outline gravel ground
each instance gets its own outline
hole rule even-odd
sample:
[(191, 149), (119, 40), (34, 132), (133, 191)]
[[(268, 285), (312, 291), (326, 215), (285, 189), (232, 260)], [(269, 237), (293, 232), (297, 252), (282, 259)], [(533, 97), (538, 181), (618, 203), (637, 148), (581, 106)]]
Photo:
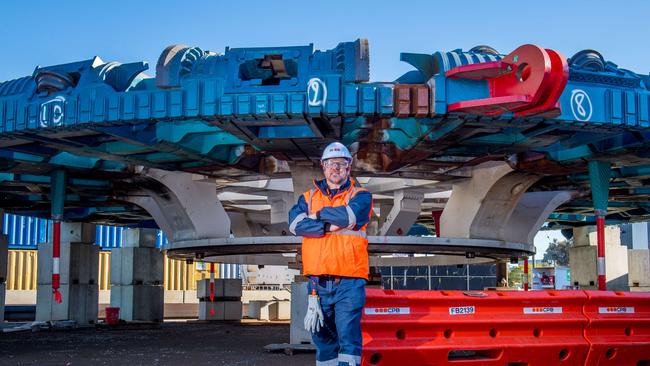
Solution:
[(181, 365), (188, 366), (196, 364), (219, 365), (254, 365), (273, 366), (314, 365), (315, 353), (303, 353), (290, 356), (282, 353), (268, 353), (262, 348), (267, 344), (289, 342), (289, 324), (251, 323), (238, 324), (213, 323), (172, 322), (165, 323), (158, 329), (90, 329), (30, 332), (0, 333), (0, 365)]

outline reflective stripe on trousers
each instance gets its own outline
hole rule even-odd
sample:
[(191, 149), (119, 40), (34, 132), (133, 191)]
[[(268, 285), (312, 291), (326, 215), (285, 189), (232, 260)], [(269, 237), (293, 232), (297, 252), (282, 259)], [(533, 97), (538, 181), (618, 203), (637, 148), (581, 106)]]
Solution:
[(353, 366), (360, 365), (361, 361), (361, 356), (352, 355), (346, 354), (339, 354), (338, 359), (338, 366)]
[(316, 366), (337, 366), (339, 365), (338, 358), (334, 358), (326, 361), (316, 361)]

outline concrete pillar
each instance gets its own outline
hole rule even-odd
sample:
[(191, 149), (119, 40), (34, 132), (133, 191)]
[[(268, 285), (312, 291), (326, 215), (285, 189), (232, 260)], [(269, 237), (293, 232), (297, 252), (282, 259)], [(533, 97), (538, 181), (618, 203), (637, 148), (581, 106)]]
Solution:
[(141, 174), (160, 183), (164, 188), (155, 190), (143, 188), (134, 195), (123, 197), (123, 199), (138, 205), (147, 211), (165, 233), (171, 242), (200, 239), (229, 237), (231, 227), (230, 220), (217, 195), (216, 184), (201, 177), (193, 174), (182, 172), (174, 172), (151, 168), (143, 170)]
[(54, 302), (52, 291), (52, 243), (38, 244), (37, 302), (36, 307), (36, 321), (75, 320), (79, 326), (91, 326), (96, 322), (98, 309), (98, 269), (100, 248), (94, 244), (95, 238), (95, 225), (83, 223), (62, 223), (61, 228), (60, 291), (62, 295), (62, 303)]
[(242, 316), (242, 279), (215, 279), (214, 297), (214, 301), (210, 301), (210, 279), (205, 279), (197, 281), (197, 297), (199, 300), (199, 320), (241, 320)]
[(501, 229), (502, 233), (502, 238), (509, 242), (526, 243), (533, 245), (535, 236), (546, 220), (553, 211), (562, 204), (572, 199), (578, 193), (571, 191), (550, 191), (546, 192), (526, 192), (519, 201), (506, 225)]
[(120, 307), (120, 319), (127, 321), (144, 321), (163, 322), (164, 292), (163, 282), (164, 272), (164, 254), (156, 247), (156, 229), (129, 229), (123, 230), (122, 247), (112, 249), (110, 272), (111, 294), (111, 307)]
[[(514, 172), (506, 175), (500, 179), (496, 183), (490, 190), (480, 203), (480, 207), (470, 227), (470, 238), (482, 238), (502, 240), (509, 234), (510, 228), (507, 223), (512, 217), (514, 212), (518, 208), (522, 198), (528, 188), (541, 178), (541, 176), (518, 172)], [(548, 215), (542, 218), (545, 220)]]
[(441, 225), (445, 237), (464, 238), (470, 238), (470, 228), (474, 218), (478, 213), (484, 199), (486, 199), (491, 188), (503, 177), (508, 173), (512, 172), (512, 168), (505, 163), (501, 162), (487, 162), (475, 167), (472, 171), (472, 178), (455, 183), (452, 185), (452, 194), (447, 203), (441, 216)]
[[(580, 286), (581, 289), (587, 289), (594, 290), (598, 289), (597, 246), (597, 234), (593, 227), (581, 227), (573, 229), (574, 246), (569, 249), (571, 276), (571, 284)], [(606, 226), (604, 233), (605, 249), (608, 259), (605, 266), (605, 275), (607, 279), (606, 286), (608, 290), (629, 291), (628, 276), (628, 248), (620, 243), (620, 229), (615, 226)]]
[[(8, 240), (7, 236), (0, 231), (0, 322), (4, 321), (5, 294), (6, 292), (7, 264), (8, 258)], [(0, 228), (3, 227), (4, 221), (4, 211), (0, 209)]]
[(542, 192), (525, 192), (543, 176), (539, 175), (513, 171), (509, 165), (503, 162), (487, 162), (473, 168), (471, 178), (454, 183), (452, 187), (452, 194), (440, 218), (441, 231), (445, 237), (493, 239), (528, 244), (531, 251), (534, 249), (533, 244), (534, 236), (547, 218), (558, 206), (575, 196), (578, 192), (566, 191)]

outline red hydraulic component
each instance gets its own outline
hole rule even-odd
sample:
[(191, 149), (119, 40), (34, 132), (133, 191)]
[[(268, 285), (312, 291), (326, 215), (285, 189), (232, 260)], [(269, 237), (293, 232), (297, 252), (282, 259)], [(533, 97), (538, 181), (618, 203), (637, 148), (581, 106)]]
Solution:
[(597, 227), (597, 260), (598, 282), (598, 288), (601, 292), (606, 290), (606, 273), (605, 250), (605, 244), (604, 223), (605, 219), (604, 215), (598, 215), (596, 219)]
[(210, 302), (211, 300), (210, 312), (209, 310), (210, 315), (214, 315), (214, 303), (213, 305), (215, 294), (214, 295), (215, 283), (215, 272), (214, 263), (210, 263)]
[(499, 61), (481, 63), (460, 66), (447, 71), (446, 76), (450, 78), (477, 80), (487, 80), (488, 84), (490, 97), (482, 99), (456, 102), (448, 105), (448, 112), (460, 112), (478, 114), (488, 116), (494, 116), (509, 112), (514, 112), (515, 116), (526, 116), (543, 114), (547, 116), (560, 114), (558, 100), (568, 80), (568, 64), (565, 57), (553, 50), (544, 49), (534, 45), (523, 45)]
[(52, 271), (52, 287), (54, 299), (57, 303), (62, 303), (62, 296), (59, 290), (60, 286), (60, 242), (61, 234), (60, 230), (61, 222), (56, 219), (53, 223), (53, 244), (52, 248), (53, 252), (52, 258), (53, 262)]
[(584, 332), (584, 336), (590, 344), (590, 349), (584, 366), (597, 365), (601, 366), (638, 365), (650, 365), (650, 293), (645, 292), (586, 291), (588, 298), (584, 308), (584, 313), (589, 320)]
[(530, 366), (583, 365), (589, 349), (589, 345), (582, 334), (588, 322), (582, 311), (588, 296), (582, 291), (534, 291), (528, 292), (464, 291), (399, 291), (368, 289), (362, 321), (363, 344), (362, 351), (362, 366), (391, 365), (525, 365)]

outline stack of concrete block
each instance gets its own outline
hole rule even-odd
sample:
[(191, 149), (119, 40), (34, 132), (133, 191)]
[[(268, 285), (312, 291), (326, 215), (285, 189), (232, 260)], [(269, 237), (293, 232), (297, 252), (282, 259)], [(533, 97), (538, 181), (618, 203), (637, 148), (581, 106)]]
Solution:
[[(573, 286), (578, 286), (582, 289), (589, 290), (594, 290), (598, 288), (597, 247), (597, 236), (595, 231), (590, 231), (589, 227), (573, 228), (574, 238), (574, 243), (573, 247), (569, 248), (569, 257), (571, 272), (571, 282)], [(605, 226), (605, 244), (606, 262), (605, 271), (607, 282), (607, 290), (614, 291), (629, 291), (628, 276), (628, 248), (620, 243), (620, 228), (613, 226)]]
[[(210, 301), (210, 279), (206, 279), (197, 281), (197, 297), (199, 300), (199, 320), (240, 320), (242, 317), (242, 283), (241, 279), (215, 279), (214, 301)], [(213, 310), (213, 314), (210, 314), (210, 310)]]
[(265, 305), (267, 301), (263, 300), (250, 300), (247, 306), (246, 307), (246, 317), (250, 319), (260, 319), (262, 315), (262, 309)]
[(159, 322), (163, 321), (164, 289), (163, 285), (164, 273), (164, 255), (155, 247), (156, 241), (156, 231), (151, 229), (125, 229), (123, 233), (122, 248), (112, 248), (110, 272), (111, 294), (111, 307), (120, 307), (120, 319), (127, 321), (148, 321)]
[[(0, 233), (0, 322), (4, 322), (4, 314), (6, 286), (7, 271), (8, 251), (8, 243), (7, 236)], [(4, 214), (0, 209), (0, 215)], [(1, 218), (0, 221), (1, 224)]]
[(62, 303), (54, 302), (52, 287), (52, 243), (42, 243), (38, 247), (37, 296), (36, 321), (51, 321), (74, 320), (80, 326), (91, 326), (97, 321), (99, 291), (98, 284), (99, 247), (93, 244), (95, 237), (94, 225), (76, 223), (72, 224), (64, 223), (61, 230), (60, 269), (60, 286), (59, 290), (62, 296)]
[(645, 292), (650, 291), (650, 254), (648, 249), (636, 249), (632, 250), (628, 250), (628, 257), (629, 271), (628, 280), (630, 288), (630, 291), (637, 292)]
[(248, 318), (268, 321), (285, 320), (290, 320), (290, 301), (286, 300), (251, 300), (248, 305), (248, 309), (247, 314)]

